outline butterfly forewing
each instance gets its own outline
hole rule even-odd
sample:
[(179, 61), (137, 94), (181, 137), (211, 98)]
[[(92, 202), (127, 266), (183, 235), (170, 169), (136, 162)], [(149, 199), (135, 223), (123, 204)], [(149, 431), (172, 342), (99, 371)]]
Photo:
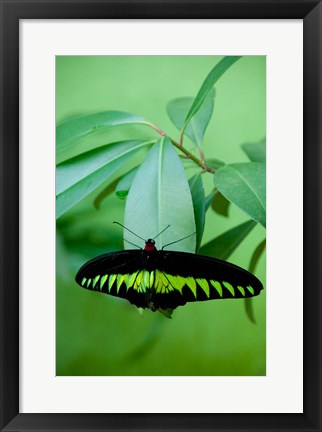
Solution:
[(255, 276), (239, 267), (227, 262), (209, 257), (189, 253), (160, 251), (159, 268), (165, 275), (169, 275), (169, 280), (173, 288), (182, 291), (182, 294), (186, 301), (201, 301), (211, 299), (240, 298), (245, 298), (258, 295), (263, 288), (262, 284)]
[(142, 261), (142, 251), (138, 250), (125, 250), (127, 251), (113, 252), (99, 256), (89, 261), (81, 267), (76, 276), (76, 282), (84, 288), (127, 299), (132, 303), (139, 307), (143, 307), (144, 299), (141, 299), (142, 295), (133, 289), (129, 290), (130, 284), (140, 268), (145, 264)]

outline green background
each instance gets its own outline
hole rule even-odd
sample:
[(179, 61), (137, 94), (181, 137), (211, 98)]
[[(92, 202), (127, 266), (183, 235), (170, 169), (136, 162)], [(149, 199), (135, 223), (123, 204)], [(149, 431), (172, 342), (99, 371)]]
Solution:
[[(175, 310), (172, 321), (157, 313), (145, 312), (141, 318), (136, 308), (124, 300), (81, 289), (74, 281), (75, 273), (85, 261), (102, 253), (123, 249), (122, 229), (112, 224), (114, 220), (123, 221), (125, 202), (111, 194), (102, 204), (100, 210), (96, 210), (92, 203), (97, 194), (109, 181), (57, 220), (56, 339), (56, 375), (266, 375), (266, 362), (265, 291), (252, 300), (257, 323), (253, 325), (247, 317), (243, 300), (227, 300), (191, 303)], [(222, 57), (213, 56), (58, 56), (56, 60), (56, 123), (74, 116), (108, 110), (121, 110), (141, 115), (178, 140), (179, 133), (168, 118), (166, 111), (167, 101), (184, 96), (195, 96), (207, 74)], [(264, 55), (244, 57), (229, 69), (216, 85), (214, 112), (204, 138), (205, 157), (214, 157), (230, 163), (248, 161), (240, 146), (244, 142), (258, 142), (266, 136), (266, 63)], [(144, 126), (126, 126), (101, 131), (76, 143), (69, 151), (57, 157), (58, 162), (88, 149), (118, 140), (133, 138), (158, 138), (156, 133)], [(227, 230), (250, 218), (234, 206), (230, 206), (229, 218), (218, 215), (210, 209), (207, 213), (203, 244)], [(247, 269), (254, 249), (265, 236), (265, 229), (258, 224), (228, 260)], [(256, 273), (265, 286), (265, 253), (259, 261)], [(213, 179), (209, 173), (203, 176), (206, 194), (213, 189)], [(137, 156), (121, 171), (124, 172), (142, 160), (142, 156)], [(193, 168), (187, 168), (189, 178), (197, 171)], [(186, 139), (185, 143), (192, 151), (193, 147)]]

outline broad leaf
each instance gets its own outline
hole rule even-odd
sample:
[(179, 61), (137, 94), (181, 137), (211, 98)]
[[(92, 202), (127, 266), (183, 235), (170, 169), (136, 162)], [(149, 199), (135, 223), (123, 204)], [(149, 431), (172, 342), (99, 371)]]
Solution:
[[(168, 244), (196, 232), (193, 207), (189, 185), (181, 162), (171, 143), (167, 137), (163, 137), (151, 148), (135, 177), (126, 200), (124, 225), (144, 239), (152, 238), (156, 236), (169, 225), (171, 226), (156, 238), (156, 247), (159, 249)], [(171, 250), (195, 252), (196, 242), (194, 234), (186, 239), (165, 248)], [(129, 233), (125, 232), (125, 238), (131, 242), (143, 246), (139, 240)], [(125, 247), (130, 249), (134, 247), (125, 241)]]
[(71, 145), (78, 140), (98, 130), (99, 128), (133, 124), (141, 124), (151, 126), (151, 124), (142, 117), (130, 113), (118, 111), (106, 111), (87, 115), (83, 115), (64, 122), (58, 125), (56, 129), (56, 149), (57, 153), (64, 151)]
[(57, 165), (56, 172), (56, 217), (59, 217), (95, 189), (113, 174), (128, 160), (137, 152), (146, 146), (154, 143), (141, 140), (131, 140), (129, 141), (123, 141), (107, 145), (82, 154)]
[[(192, 141), (196, 146), (201, 147), (202, 145), (203, 137), (213, 112), (214, 100), (215, 92), (212, 88), (208, 95), (203, 102), (199, 110), (191, 119), (184, 132)], [(167, 112), (174, 125), (180, 130), (181, 130), (184, 124), (186, 117), (195, 98), (189, 97), (182, 97), (170, 101), (167, 106)]]
[(118, 182), (115, 192), (117, 196), (121, 199), (125, 199), (128, 194), (130, 188), (134, 178), (138, 170), (138, 167), (135, 167), (122, 177), (121, 178)]
[[(264, 239), (257, 247), (252, 255), (249, 267), (249, 272), (254, 273), (260, 258), (265, 249), (266, 243), (266, 239)], [(252, 298), (246, 298), (245, 301), (245, 307), (246, 313), (249, 319), (254, 323), (256, 323), (253, 307)]]
[(218, 170), (214, 176), (215, 187), (231, 202), (237, 206), (257, 222), (261, 223), (265, 228), (266, 224), (266, 185), (265, 181), (266, 169), (266, 165), (262, 163), (249, 162), (251, 163), (242, 163), (226, 165)]
[(259, 142), (255, 143), (245, 143), (241, 146), (244, 151), (252, 162), (266, 162), (266, 138), (265, 138)]
[(205, 220), (205, 195), (202, 181), (200, 172), (189, 179), (189, 184), (191, 192), (192, 200), (193, 204), (195, 221), (196, 227), (196, 250), (198, 250), (200, 246), (204, 230)]
[(228, 217), (228, 211), (230, 203), (219, 191), (216, 191), (214, 198), (211, 205), (213, 210), (218, 214), (224, 216), (224, 217)]
[(229, 257), (254, 227), (256, 224), (254, 221), (250, 220), (227, 231), (201, 247), (199, 251), (200, 254), (209, 256), (225, 260), (229, 258)]
[(182, 131), (183, 132), (193, 116), (198, 112), (202, 105), (209, 92), (222, 75), (238, 60), (242, 57), (239, 56), (227, 56), (222, 59), (210, 72), (203, 83), (197, 95), (194, 100), (192, 105), (187, 115), (183, 126)]

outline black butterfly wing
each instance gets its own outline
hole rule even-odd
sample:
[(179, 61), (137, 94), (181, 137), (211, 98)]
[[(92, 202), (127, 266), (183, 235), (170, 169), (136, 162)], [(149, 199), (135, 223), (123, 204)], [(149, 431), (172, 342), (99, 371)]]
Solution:
[(161, 309), (174, 308), (181, 304), (188, 302), (209, 300), (212, 299), (243, 298), (252, 297), (258, 295), (263, 288), (262, 284), (255, 276), (243, 269), (228, 262), (213, 258), (189, 253), (170, 251), (159, 251), (156, 267), (155, 282), (155, 294), (154, 303), (156, 307)]
[(154, 311), (160, 309), (173, 309), (188, 302), (230, 298), (245, 298), (258, 295), (263, 288), (262, 284), (255, 276), (239, 267), (224, 261), (204, 256), (189, 253), (169, 251), (126, 250), (126, 251), (108, 253), (93, 259), (82, 266), (76, 276), (76, 282), (84, 288), (123, 298), (138, 307), (149, 308)]
[(99, 256), (89, 261), (82, 266), (78, 272), (75, 279), (79, 285), (86, 289), (103, 293), (127, 299), (133, 304), (139, 307), (147, 308), (146, 292), (134, 288), (138, 287), (135, 283), (141, 268), (144, 268), (146, 260), (143, 250), (125, 250), (124, 251), (114, 252)]

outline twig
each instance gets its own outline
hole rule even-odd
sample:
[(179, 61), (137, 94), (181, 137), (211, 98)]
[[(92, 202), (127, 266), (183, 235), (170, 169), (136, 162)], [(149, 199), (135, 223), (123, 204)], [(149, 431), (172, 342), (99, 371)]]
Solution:
[(196, 157), (184, 147), (169, 137), (169, 138), (172, 143), (177, 149), (181, 151), (189, 158), (193, 161), (199, 166), (201, 167), (204, 172), (209, 172), (213, 174), (215, 173), (215, 170), (211, 167), (207, 166), (206, 164)]
[[(201, 155), (203, 160), (201, 160), (196, 157), (184, 147), (183, 148), (182, 138), (183, 138), (181, 133), (180, 139), (180, 143), (178, 143), (174, 140), (168, 136), (172, 144), (200, 167), (202, 168), (203, 172), (209, 172), (213, 174), (215, 173), (215, 170), (211, 167), (207, 166), (205, 162), (203, 153), (201, 149), (200, 150)], [(148, 124), (162, 136), (166, 136), (166, 133), (159, 128), (155, 125), (151, 123)]]

